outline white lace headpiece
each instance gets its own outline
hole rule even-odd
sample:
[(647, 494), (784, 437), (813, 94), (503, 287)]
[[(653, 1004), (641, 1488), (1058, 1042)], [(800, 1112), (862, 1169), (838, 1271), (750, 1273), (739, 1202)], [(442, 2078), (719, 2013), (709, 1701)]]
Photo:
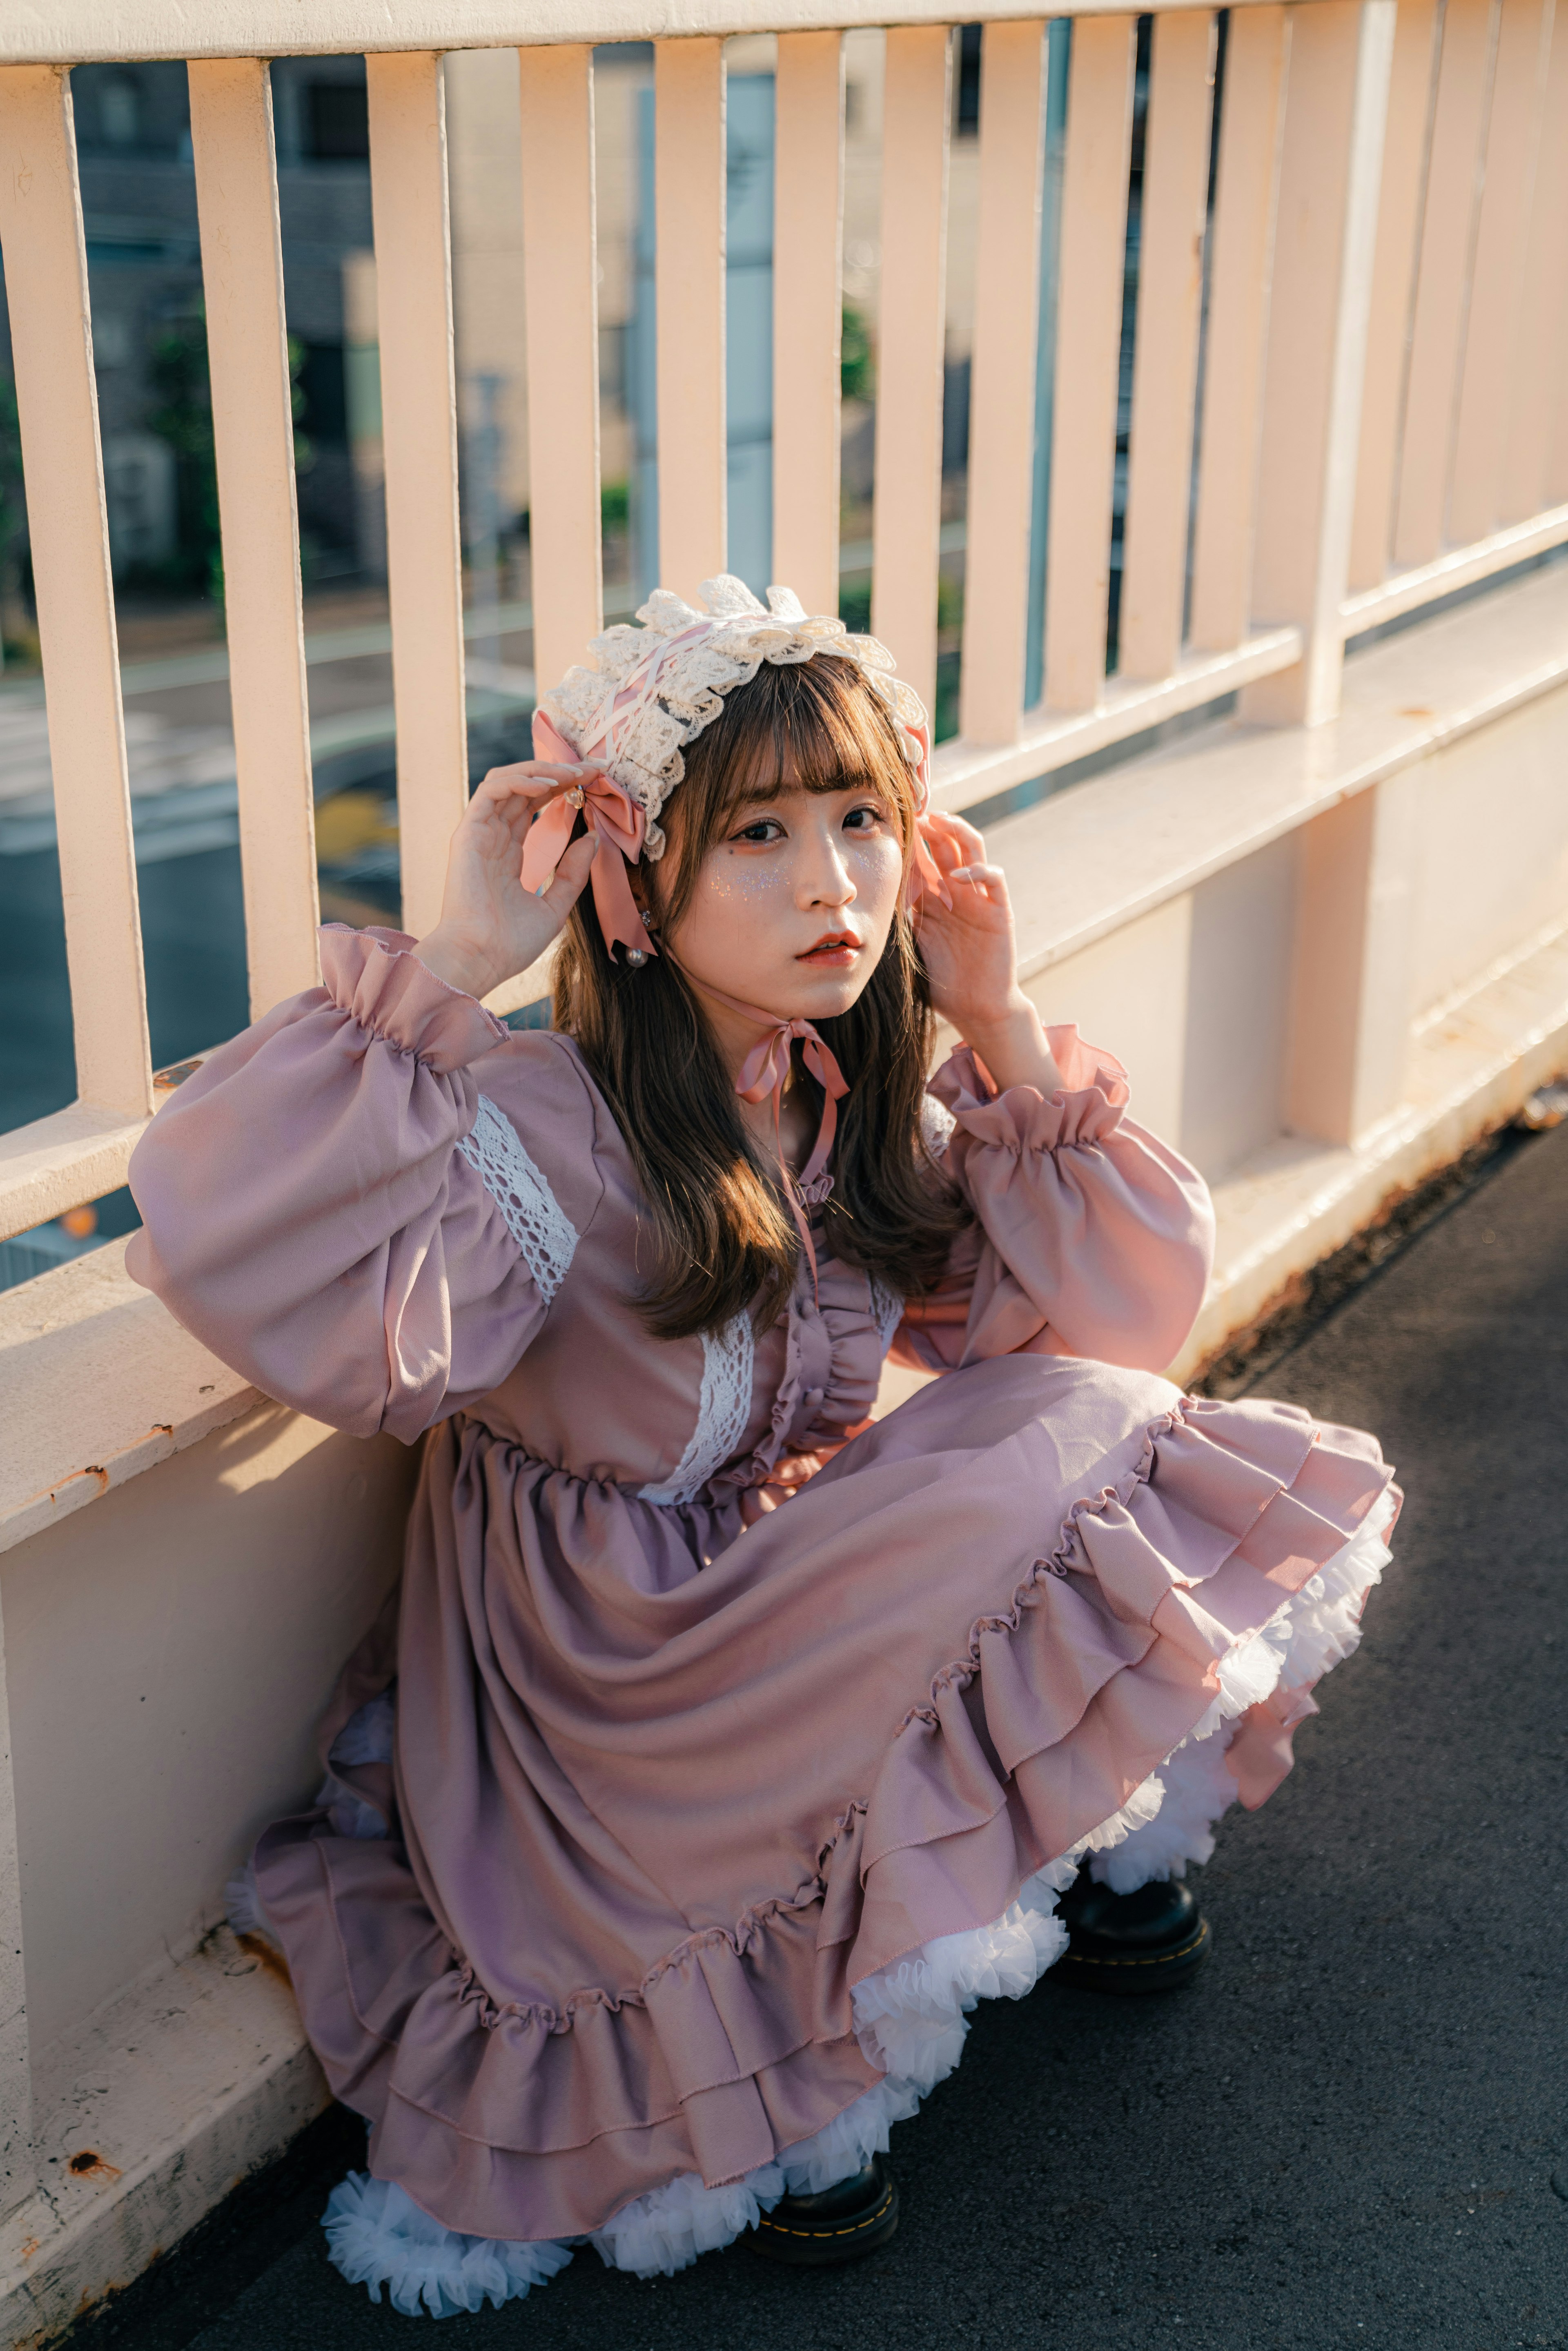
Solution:
[(896, 675), (894, 657), (873, 637), (852, 633), (836, 616), (807, 615), (793, 590), (770, 585), (764, 606), (740, 580), (727, 574), (701, 583), (702, 611), (668, 590), (657, 589), (636, 613), (642, 627), (620, 623), (591, 642), (595, 666), (573, 665), (559, 684), (541, 698), (535, 722), (536, 754), (599, 763), (642, 813), (646, 826), (641, 852), (653, 861), (662, 855), (665, 840), (657, 820), (665, 799), (685, 777), (685, 748), (723, 711), (725, 695), (755, 677), (764, 662), (793, 665), (822, 653), (852, 662), (894, 721), (906, 758), (918, 778), (922, 810), (929, 792), (930, 733), (927, 714), (918, 695)]

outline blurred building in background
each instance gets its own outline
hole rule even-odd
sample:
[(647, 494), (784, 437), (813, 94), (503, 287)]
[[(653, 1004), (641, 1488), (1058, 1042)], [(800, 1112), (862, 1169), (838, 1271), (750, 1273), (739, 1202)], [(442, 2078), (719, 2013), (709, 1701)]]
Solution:
[[(116, 576), (130, 594), (200, 592), (209, 588), (218, 549), (197, 224), (184, 65), (172, 62), (79, 67), (71, 77), (93, 301), (94, 340)], [(297, 389), (302, 560), (312, 586), (357, 574), (361, 559), (345, 402), (343, 255), (371, 244), (367, 113), (362, 60), (335, 57), (278, 60), (272, 72), (288, 320)]]

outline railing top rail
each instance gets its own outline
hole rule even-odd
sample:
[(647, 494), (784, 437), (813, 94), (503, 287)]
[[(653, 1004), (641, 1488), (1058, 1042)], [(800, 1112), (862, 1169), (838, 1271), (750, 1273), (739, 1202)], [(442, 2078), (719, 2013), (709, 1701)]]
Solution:
[[(0, 63), (50, 63), (479, 48), (574, 43), (616, 43), (682, 37), (954, 22), (967, 13), (945, 0), (316, 0), (307, 12), (293, 0), (12, 0), (0, 19)], [(969, 13), (988, 21), (1125, 13), (1127, 0), (988, 0)], [(1214, 0), (1162, 0), (1162, 8), (1211, 7)]]

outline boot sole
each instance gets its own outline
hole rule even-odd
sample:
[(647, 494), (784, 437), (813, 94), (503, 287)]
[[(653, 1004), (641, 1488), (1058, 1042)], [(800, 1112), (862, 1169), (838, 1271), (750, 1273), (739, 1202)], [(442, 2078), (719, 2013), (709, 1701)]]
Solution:
[(1139, 1995), (1175, 1990), (1189, 1980), (1209, 1956), (1211, 1941), (1207, 1921), (1201, 1919), (1195, 1932), (1174, 1949), (1136, 1955), (1111, 1957), (1070, 1949), (1049, 1971), (1053, 1980), (1111, 1994)]
[(770, 2214), (760, 2214), (757, 2224), (742, 2240), (751, 2251), (765, 2258), (795, 2266), (831, 2266), (859, 2259), (885, 2244), (896, 2231), (900, 2215), (897, 2184), (890, 2179), (872, 2210), (857, 2219), (816, 2228), (779, 2221)]

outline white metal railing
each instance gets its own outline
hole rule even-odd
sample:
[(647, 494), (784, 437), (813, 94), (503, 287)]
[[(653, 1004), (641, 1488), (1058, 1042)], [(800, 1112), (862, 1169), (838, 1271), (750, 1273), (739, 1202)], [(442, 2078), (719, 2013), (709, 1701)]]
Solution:
[[(961, 730), (936, 757), (937, 799), (958, 809), (1228, 694), (1276, 726), (1333, 718), (1345, 638), (1568, 539), (1568, 16), (1545, 0), (1262, 0), (1231, 9), (1209, 211), (1216, 17), (1206, 6), (1169, 6), (1153, 20), (1117, 674), (1105, 662), (1136, 16), (1074, 10), (1056, 257), (1042, 705), (1025, 710), (1044, 141), (1052, 46), (1038, 11), (991, 5), (984, 35)], [(52, 0), (0, 25), (0, 214), (27, 486), (76, 1030), (79, 1102), (0, 1140), (0, 1236), (111, 1188), (158, 1094), (151, 1068), (68, 68), (76, 59), (187, 54), (211, 363), (253, 1008), (317, 977), (311, 781), (268, 53), (367, 50), (405, 923), (416, 932), (434, 919), (445, 841), (467, 787), (442, 48), (520, 44), (536, 670), (557, 675), (601, 622), (592, 43), (664, 31), (646, 0), (317, 1), (303, 41), (294, 0), (208, 12), (196, 53), (183, 0)], [(886, 38), (873, 622), (928, 701), (936, 684), (951, 37), (945, 11), (909, 0)], [(877, 21), (874, 8), (770, 0), (776, 30), (775, 569), (824, 610), (837, 600), (843, 26)], [(716, 0), (683, 0), (679, 37), (655, 43), (660, 576), (685, 592), (726, 564), (724, 35), (760, 27)]]

